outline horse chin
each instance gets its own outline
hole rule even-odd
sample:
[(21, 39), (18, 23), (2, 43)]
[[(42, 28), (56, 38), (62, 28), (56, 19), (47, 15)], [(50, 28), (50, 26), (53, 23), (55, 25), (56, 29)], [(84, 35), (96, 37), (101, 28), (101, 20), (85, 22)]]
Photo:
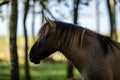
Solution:
[(34, 62), (34, 64), (39, 64), (41, 62)]
[(42, 61), (34, 61), (36, 62), (32, 62), (35, 64), (38, 64)]
[(38, 60), (30, 59), (31, 62), (35, 64), (39, 64), (41, 61), (42, 60)]

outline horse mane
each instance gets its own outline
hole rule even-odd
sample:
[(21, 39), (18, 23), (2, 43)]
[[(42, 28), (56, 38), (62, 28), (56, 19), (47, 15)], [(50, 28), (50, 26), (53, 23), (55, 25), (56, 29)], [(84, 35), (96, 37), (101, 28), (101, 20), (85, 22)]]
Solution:
[(111, 39), (110, 37), (101, 35), (102, 34), (97, 34), (97, 38), (101, 44), (102, 48), (104, 49), (104, 53), (107, 54), (108, 52), (108, 47), (110, 47), (114, 54), (115, 50), (113, 49), (114, 47), (112, 46), (114, 46), (119, 49), (120, 49), (120, 48), (119, 44)]
[(80, 45), (80, 40), (82, 32), (84, 29), (84, 28), (73, 24), (61, 22), (57, 22), (56, 20), (56, 25), (57, 25), (56, 29), (56, 33), (55, 34), (56, 38), (54, 39), (56, 39), (54, 43), (58, 45), (55, 46), (62, 46), (62, 49), (65, 49), (67, 47), (73, 47), (73, 45), (81, 46)]
[(109, 50), (109, 47), (113, 52), (116, 51), (112, 48), (114, 48), (114, 46), (119, 49), (120, 49), (120, 44), (111, 39), (112, 38), (104, 35), (102, 35), (100, 34), (92, 31), (88, 29), (87, 30), (88, 33), (86, 34), (96, 38), (99, 42), (101, 46), (101, 47), (103, 50), (104, 54), (107, 54)]
[[(78, 26), (73, 24), (67, 23), (62, 22), (54, 21), (56, 24), (56, 31), (54, 41), (53, 45), (57, 46), (55, 47), (62, 46), (62, 49), (65, 49), (67, 47), (73, 47), (71, 46), (76, 45), (80, 46), (82, 32), (85, 28)], [(114, 45), (120, 49), (118, 45), (112, 40), (111, 39), (110, 37), (104, 36), (100, 34), (94, 32), (88, 29), (87, 28), (88, 35), (89, 33), (98, 37), (95, 38), (100, 42), (101, 46), (102, 49), (103, 47), (104, 53), (105, 54), (109, 53), (108, 52), (108, 48), (110, 45), (111, 50), (114, 51), (113, 46)], [(48, 23), (45, 23), (42, 27), (38, 34), (38, 41), (45, 36), (46, 36), (47, 32), (49, 28), (48, 26), (47, 28)]]
[(101, 45), (104, 50), (104, 53), (107, 54), (108, 52), (108, 46), (110, 46), (111, 50), (114, 51), (113, 46), (112, 48), (112, 44), (114, 44), (113, 39), (112, 41), (110, 37), (109, 37), (98, 34), (97, 33), (97, 38)]

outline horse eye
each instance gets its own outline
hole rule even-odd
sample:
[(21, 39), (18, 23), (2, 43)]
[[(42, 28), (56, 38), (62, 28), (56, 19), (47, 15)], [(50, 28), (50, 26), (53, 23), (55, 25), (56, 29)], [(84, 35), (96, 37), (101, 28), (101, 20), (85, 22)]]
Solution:
[(44, 42), (40, 44), (39, 47), (40, 48), (42, 49), (44, 46), (45, 45)]
[(45, 40), (48, 40), (48, 36), (46, 36)]

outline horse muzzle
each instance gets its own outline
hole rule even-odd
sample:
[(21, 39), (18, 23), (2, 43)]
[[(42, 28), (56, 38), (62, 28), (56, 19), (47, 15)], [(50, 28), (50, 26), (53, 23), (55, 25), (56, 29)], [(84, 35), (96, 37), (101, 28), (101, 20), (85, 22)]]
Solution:
[(35, 64), (39, 64), (40, 62), (40, 60), (39, 60), (32, 56), (34, 55), (30, 54), (30, 58), (29, 56), (31, 62)]

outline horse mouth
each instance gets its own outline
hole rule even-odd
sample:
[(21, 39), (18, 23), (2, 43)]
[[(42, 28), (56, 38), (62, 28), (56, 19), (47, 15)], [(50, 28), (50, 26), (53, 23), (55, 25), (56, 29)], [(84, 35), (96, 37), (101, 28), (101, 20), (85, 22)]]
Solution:
[(35, 64), (39, 64), (40, 62), (40, 60), (34, 59), (32, 55), (30, 55), (30, 61)]
[(32, 63), (36, 64), (39, 64), (41, 62), (39, 61), (36, 61)]
[(36, 60), (30, 59), (31, 62), (35, 64), (39, 64), (40, 62), (40, 60)]

